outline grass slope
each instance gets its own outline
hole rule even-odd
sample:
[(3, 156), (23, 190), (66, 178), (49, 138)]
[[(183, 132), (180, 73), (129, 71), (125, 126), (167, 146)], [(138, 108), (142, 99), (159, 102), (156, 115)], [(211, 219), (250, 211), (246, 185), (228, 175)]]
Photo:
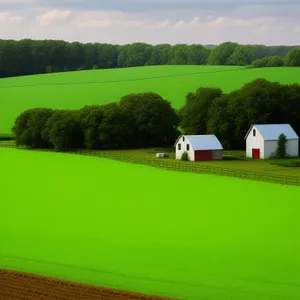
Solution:
[(259, 77), (263, 77), (273, 81), (278, 81), (284, 83), (300, 83), (300, 68), (281, 68), (247, 69), (239, 67), (217, 66), (157, 66), (155, 67), (142, 67), (123, 69), (101, 70), (62, 73), (1, 79), (0, 86), (1, 97), (0, 102), (0, 134), (11, 133), (11, 127), (17, 115), (28, 108), (39, 107), (45, 107), (63, 109), (77, 109), (87, 105), (102, 104), (119, 100), (121, 96), (131, 93), (154, 91), (160, 94), (171, 102), (176, 109), (184, 104), (186, 94), (202, 86), (220, 87), (227, 92), (239, 88), (244, 84)]
[(300, 244), (299, 237), (300, 189), (296, 187), (254, 182), (230, 178), (165, 171), (145, 166), (133, 165), (92, 157), (11, 149), (0, 149), (1, 216), (0, 221), (0, 268), (13, 269), (120, 289), (187, 299), (242, 300), (297, 300), (300, 293)]

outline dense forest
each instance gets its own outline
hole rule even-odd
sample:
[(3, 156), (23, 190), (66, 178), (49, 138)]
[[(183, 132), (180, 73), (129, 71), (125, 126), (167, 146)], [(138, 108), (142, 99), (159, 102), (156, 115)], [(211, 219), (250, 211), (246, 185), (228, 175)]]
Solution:
[[(79, 70), (115, 68), (156, 65), (245, 65), (251, 65), (254, 61), (259, 60), (253, 67), (272, 66), (282, 65), (293, 66), (300, 66), (300, 46), (275, 46), (253, 45), (240, 45), (236, 43), (227, 42), (215, 47), (209, 46), (179, 44), (175, 45), (163, 44), (155, 46), (143, 43), (137, 43), (125, 45), (118, 45), (94, 43), (83, 44), (78, 42), (71, 43), (60, 40), (35, 40), (25, 39), (20, 41), (8, 40), (0, 40), (0, 78), (15, 76)], [(266, 61), (264, 58), (272, 57)]]
[(178, 127), (182, 128), (185, 134), (215, 134), (221, 141), (225, 149), (244, 149), (245, 145), (244, 136), (252, 124), (289, 123), (299, 135), (300, 131), (300, 85), (296, 84), (285, 85), (263, 79), (257, 79), (230, 93), (225, 93), (219, 88), (200, 88), (196, 91), (187, 95), (185, 105), (177, 111), (171, 107), (171, 103), (154, 93), (130, 94), (121, 98), (119, 103), (114, 103), (98, 106), (87, 106), (79, 110), (57, 110), (38, 108), (25, 111), (17, 117), (13, 130), (17, 146), (23, 145), (35, 148), (54, 148), (58, 151), (75, 148), (101, 149), (140, 148), (166, 146), (172, 146), (179, 134)]

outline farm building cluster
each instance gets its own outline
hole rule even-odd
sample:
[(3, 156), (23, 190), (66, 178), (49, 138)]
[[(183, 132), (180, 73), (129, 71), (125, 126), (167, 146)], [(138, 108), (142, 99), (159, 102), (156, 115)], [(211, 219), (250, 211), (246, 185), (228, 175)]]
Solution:
[[(290, 125), (291, 124), (265, 124), (263, 125), (252, 125), (249, 129), (245, 137), (246, 143), (246, 157), (256, 159), (268, 159), (275, 153), (277, 146), (279, 137), (282, 133), (287, 137), (287, 143), (286, 152), (289, 157), (299, 157), (299, 137)], [(223, 148), (218, 138), (214, 135), (180, 135), (174, 145), (176, 152), (176, 159), (181, 159), (184, 152), (186, 152), (190, 161), (198, 161), (223, 160)]]

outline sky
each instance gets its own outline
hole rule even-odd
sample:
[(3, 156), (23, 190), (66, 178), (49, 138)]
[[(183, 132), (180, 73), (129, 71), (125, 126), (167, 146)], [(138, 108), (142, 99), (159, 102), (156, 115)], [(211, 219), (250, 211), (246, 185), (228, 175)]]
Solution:
[(300, 0), (144, 0), (0, 0), (0, 39), (18, 39), (26, 38), (39, 39), (57, 39), (71, 41), (125, 44), (136, 42), (143, 42), (151, 44), (160, 44), (164, 43), (175, 44), (181, 43), (190, 44), (219, 44), (228, 40), (242, 44), (289, 45), (300, 45)]

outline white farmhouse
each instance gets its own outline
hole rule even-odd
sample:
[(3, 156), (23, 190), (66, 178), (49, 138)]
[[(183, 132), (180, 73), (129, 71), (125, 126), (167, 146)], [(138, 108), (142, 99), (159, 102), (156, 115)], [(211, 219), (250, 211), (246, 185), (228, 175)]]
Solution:
[(190, 161), (216, 160), (221, 160), (223, 157), (223, 148), (220, 142), (215, 135), (182, 135), (178, 137), (175, 143), (176, 151), (176, 159), (181, 159), (183, 152), (187, 152)]
[(246, 141), (246, 157), (250, 158), (259, 159), (265, 159), (270, 158), (272, 154), (276, 151), (278, 139), (280, 134), (284, 134), (287, 138), (287, 154), (292, 157), (297, 157), (299, 154), (299, 137), (293, 129), (289, 124), (267, 124), (265, 125), (252, 125), (248, 131), (245, 137)]

